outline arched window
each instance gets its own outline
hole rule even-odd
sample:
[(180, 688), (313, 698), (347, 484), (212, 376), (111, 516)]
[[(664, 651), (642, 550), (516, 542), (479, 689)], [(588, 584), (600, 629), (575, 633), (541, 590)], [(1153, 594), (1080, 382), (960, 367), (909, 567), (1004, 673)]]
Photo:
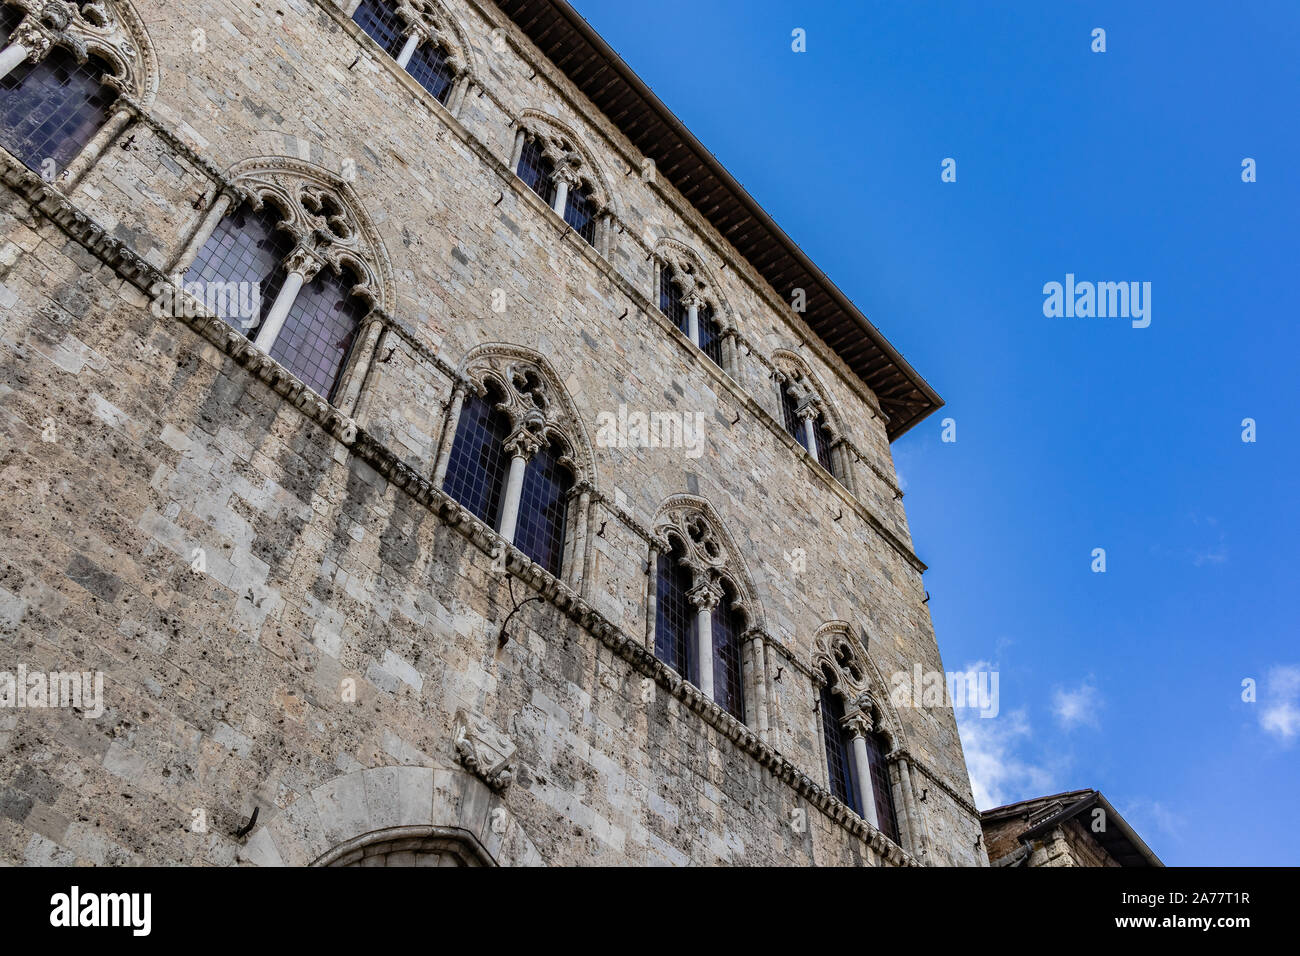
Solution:
[(725, 577), (719, 580), (720, 599), (712, 611), (712, 636), (714, 659), (714, 700), (743, 723), (745, 717), (741, 636), (746, 629), (744, 616), (737, 607), (738, 599), (734, 585)]
[(880, 728), (883, 717), (880, 705), (867, 688), (866, 667), (861, 646), (842, 621), (822, 626), (814, 642), (813, 671), (818, 690), (829, 785), (834, 795), (895, 842), (900, 842), (889, 768), (886, 756), (890, 749), (888, 738)]
[(29, 168), (52, 180), (54, 173), (62, 171), (81, 152), (110, 117), (110, 108), (118, 94), (104, 82), (104, 77), (112, 74), (111, 68), (100, 58), (91, 56), (81, 63), (68, 49), (56, 45), (40, 62), (23, 61), (0, 80), (0, 144)]
[(674, 539), (670, 550), (660, 553), (657, 559), (657, 588), (655, 638), (655, 655), (692, 683), (699, 684), (696, 631), (696, 616), (688, 598), (693, 576), (680, 543)]
[(713, 516), (704, 512), (701, 500), (679, 495), (667, 503), (657, 519), (652, 553), (654, 573), (650, 593), (654, 599), (653, 613), (655, 654), (738, 720), (746, 720), (746, 695), (743, 676), (745, 643), (751, 624), (750, 602), (737, 582), (744, 579), (734, 547)]
[(605, 210), (600, 191), (596, 185), (590, 163), (567, 135), (559, 131), (538, 132), (530, 119), (527, 126), (521, 126), (518, 133), (516, 171), (521, 180), (555, 211), (590, 245), (600, 249), (598, 225)]
[(695, 265), (684, 257), (674, 259), (669, 257), (662, 260), (658, 273), (659, 291), (659, 304), (661, 311), (717, 365), (723, 368), (721, 327), (716, 318), (715, 307), (706, 292)]
[(443, 490), (486, 524), (496, 527), (510, 461), (504, 444), (511, 434), (510, 419), (501, 409), (503, 398), (495, 384), (490, 384), (485, 395), (470, 394), (466, 397), (457, 424)]
[(438, 26), (431, 6), (426, 3), (400, 4), (391, 0), (361, 0), (353, 14), (354, 21), (392, 58), (441, 103), (447, 103), (457, 75), (457, 60), (446, 48), (447, 35)]
[(830, 690), (834, 678), (824, 674), (825, 681), (820, 690), (820, 708), (830, 787), (832, 794), (861, 816), (863, 812), (856, 788), (856, 771), (850, 734), (844, 725), (845, 718), (844, 709), (839, 696)]
[(332, 187), (291, 175), (293, 162), (276, 159), (269, 170), (260, 169), (247, 175), (247, 187), (238, 187), (244, 198), (225, 216), (215, 204), (208, 218), (210, 230), (184, 274), (182, 288), (227, 322), (245, 333), (256, 345), (327, 400), (334, 401), (363, 319), (380, 300), (379, 271), (372, 263), (384, 257), (370, 224)]
[(450, 449), (435, 475), (445, 467), (443, 490), (539, 565), (558, 578), (562, 574), (566, 537), (571, 521), (569, 504), (577, 482), (571, 435), (574, 431), (566, 405), (559, 401), (549, 378), (536, 365), (489, 352), (474, 361), (467, 374), (475, 386), (461, 402)]
[(809, 451), (828, 473), (835, 474), (831, 452), (831, 442), (825, 413), (814, 405), (801, 405), (791, 394), (789, 388), (782, 384), (780, 390), (784, 426), (788, 433), (804, 448)]

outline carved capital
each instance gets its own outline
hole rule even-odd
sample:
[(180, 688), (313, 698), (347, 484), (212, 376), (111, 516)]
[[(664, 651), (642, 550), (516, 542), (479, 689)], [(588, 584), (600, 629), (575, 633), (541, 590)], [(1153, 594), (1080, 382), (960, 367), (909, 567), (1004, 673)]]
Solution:
[(866, 736), (874, 730), (874, 721), (869, 712), (859, 710), (846, 716), (842, 722), (843, 726), (855, 736)]
[(521, 428), (508, 438), (504, 444), (506, 451), (513, 457), (521, 457), (528, 461), (541, 447), (541, 439), (535, 434), (526, 428)]
[(713, 585), (706, 582), (697, 586), (687, 594), (688, 601), (698, 610), (707, 610), (712, 611), (720, 603), (722, 596), (721, 592)]
[(289, 272), (296, 272), (304, 276), (304, 283), (310, 283), (316, 276), (324, 264), (321, 260), (312, 250), (300, 245), (294, 248), (284, 260), (284, 267)]
[(454, 747), (457, 760), (468, 770), (484, 781), (489, 787), (498, 792), (507, 788), (513, 780), (515, 771), (514, 758), (516, 747), (510, 738), (481, 716), (462, 708), (457, 713), (455, 719)]
[(21, 21), (10, 36), (8, 45), (21, 45), (27, 52), (26, 59), (34, 64), (45, 58), (55, 43), (59, 39), (59, 35), (44, 24), (29, 16)]

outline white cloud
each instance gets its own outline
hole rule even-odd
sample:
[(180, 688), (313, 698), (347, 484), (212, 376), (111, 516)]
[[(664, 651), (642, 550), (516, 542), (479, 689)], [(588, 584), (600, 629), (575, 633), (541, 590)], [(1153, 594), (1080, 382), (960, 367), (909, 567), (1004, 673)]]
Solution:
[(1273, 735), (1285, 744), (1290, 744), (1300, 733), (1300, 667), (1289, 665), (1279, 665), (1272, 668), (1267, 675), (1260, 701), (1260, 725), (1265, 732)]
[(959, 729), (976, 806), (982, 809), (988, 809), (1008, 803), (1055, 792), (1054, 775), (1047, 769), (1021, 757), (1017, 752), (1033, 738), (1025, 710), (1018, 710), (987, 719), (978, 717), (976, 711), (965, 711), (959, 718)]
[(1099, 724), (1099, 714), (1102, 702), (1096, 687), (1086, 681), (1075, 690), (1055, 689), (1053, 696), (1052, 709), (1054, 715), (1064, 729), (1071, 730), (1078, 726), (1084, 725), (1096, 728)]

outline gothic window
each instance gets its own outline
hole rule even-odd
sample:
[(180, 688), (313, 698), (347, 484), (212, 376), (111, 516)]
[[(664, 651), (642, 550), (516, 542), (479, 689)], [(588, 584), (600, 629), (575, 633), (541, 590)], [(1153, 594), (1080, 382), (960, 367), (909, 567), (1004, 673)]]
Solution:
[(574, 482), (571, 472), (563, 463), (564, 454), (557, 442), (552, 441), (538, 449), (530, 460), (524, 474), (515, 544), (531, 559), (558, 577), (561, 571), (568, 498)]
[(708, 297), (695, 265), (682, 257), (668, 257), (662, 262), (658, 273), (659, 285), (659, 306), (662, 312), (719, 367), (723, 367), (721, 326), (716, 317), (714, 304)]
[(50, 181), (63, 174), (110, 120), (120, 87), (148, 101), (156, 82), (156, 66), (151, 47), (132, 11), (118, 9), (114, 3), (37, 2), (29, 0), (16, 3), (0, 1), (0, 129), (0, 144), (26, 165)]
[(502, 398), (497, 387), (491, 384), (485, 396), (470, 393), (465, 399), (458, 421), (443, 490), (485, 523), (495, 528), (510, 460), (505, 450), (505, 443), (511, 432), (509, 417), (500, 409)]
[(439, 102), (446, 104), (457, 76), (458, 59), (448, 51), (447, 43), (449, 35), (443, 32), (431, 5), (417, 1), (407, 3), (390, 0), (362, 0), (353, 15), (354, 22)]
[(542, 154), (540, 141), (532, 137), (524, 142), (517, 171), (520, 178), (549, 205), (554, 204), (555, 184), (553, 178), (554, 164)]
[(657, 591), (655, 637), (655, 653), (658, 658), (676, 670), (686, 679), (698, 684), (699, 678), (696, 657), (695, 614), (688, 597), (692, 582), (692, 573), (686, 562), (685, 553), (680, 543), (674, 540), (671, 550), (660, 553), (657, 559)]
[(719, 583), (721, 594), (720, 599), (712, 611), (712, 634), (714, 661), (714, 700), (739, 720), (744, 721), (744, 697), (741, 637), (745, 629), (744, 617), (736, 609), (737, 596), (734, 587), (727, 579), (721, 579)]
[[(836, 432), (827, 413), (827, 405), (803, 362), (791, 353), (780, 350), (774, 357), (776, 366), (773, 374), (781, 408), (781, 422), (787, 432), (829, 473), (843, 484), (843, 454), (836, 452)], [(841, 461), (837, 465), (837, 453)]]
[(604, 211), (604, 206), (594, 180), (590, 163), (566, 135), (558, 131), (540, 133), (530, 126), (520, 127), (516, 171), (519, 178), (556, 212), (590, 245), (598, 247), (598, 223)]
[(244, 175), (238, 193), (247, 197), (211, 226), (181, 284), (209, 310), (246, 334), (255, 344), (321, 396), (333, 402), (363, 320), (379, 300), (378, 262), (383, 253), (371, 228), (334, 187), (292, 175), (294, 162), (274, 159), (271, 167)]
[(878, 828), (897, 843), (900, 841), (887, 764), (885, 760), (886, 746), (883, 735), (878, 732), (872, 732), (865, 735), (871, 783), (878, 821)]
[(569, 436), (574, 430), (568, 407), (559, 400), (557, 390), (537, 366), (506, 354), (488, 353), (470, 367), (469, 377), (476, 385), (463, 400), (446, 460), (443, 489), (532, 560), (558, 578), (563, 570), (566, 536), (571, 520), (569, 504), (575, 488), (577, 472)]
[(654, 644), (656, 656), (703, 690), (711, 699), (743, 723), (746, 711), (743, 671), (745, 644), (750, 628), (752, 607), (739, 583), (744, 578), (734, 546), (699, 500), (682, 496), (669, 501), (656, 522), (653, 550)]
[(56, 46), (38, 63), (23, 62), (0, 80), (0, 144), (32, 170), (47, 175), (64, 169), (80, 153), (109, 118), (111, 106), (118, 96), (102, 79), (113, 72), (102, 59), (92, 56), (81, 63), (64, 47)]
[(832, 679), (828, 677), (820, 690), (820, 708), (831, 793), (861, 816), (863, 812), (857, 793), (851, 739), (844, 725), (845, 713), (839, 696), (831, 692)]

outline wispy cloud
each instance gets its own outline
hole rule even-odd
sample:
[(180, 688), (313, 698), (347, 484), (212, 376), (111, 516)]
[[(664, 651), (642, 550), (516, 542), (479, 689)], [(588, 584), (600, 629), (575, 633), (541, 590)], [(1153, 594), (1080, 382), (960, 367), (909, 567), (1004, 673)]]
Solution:
[(1260, 708), (1259, 715), (1260, 725), (1265, 732), (1275, 737), (1285, 745), (1289, 745), (1300, 733), (1300, 666), (1288, 665), (1277, 665), (1270, 670), (1266, 677), (1259, 702)]
[(976, 806), (984, 810), (1018, 800), (1054, 792), (1054, 775), (1049, 769), (1021, 756), (1019, 751), (1032, 741), (1032, 731), (1025, 710), (1016, 710), (991, 719), (980, 719), (973, 710), (959, 718), (959, 728)]
[(1058, 722), (1064, 729), (1069, 730), (1082, 726), (1099, 727), (1099, 712), (1102, 706), (1102, 700), (1096, 687), (1086, 681), (1073, 691), (1057, 687), (1053, 693), (1052, 710)]

